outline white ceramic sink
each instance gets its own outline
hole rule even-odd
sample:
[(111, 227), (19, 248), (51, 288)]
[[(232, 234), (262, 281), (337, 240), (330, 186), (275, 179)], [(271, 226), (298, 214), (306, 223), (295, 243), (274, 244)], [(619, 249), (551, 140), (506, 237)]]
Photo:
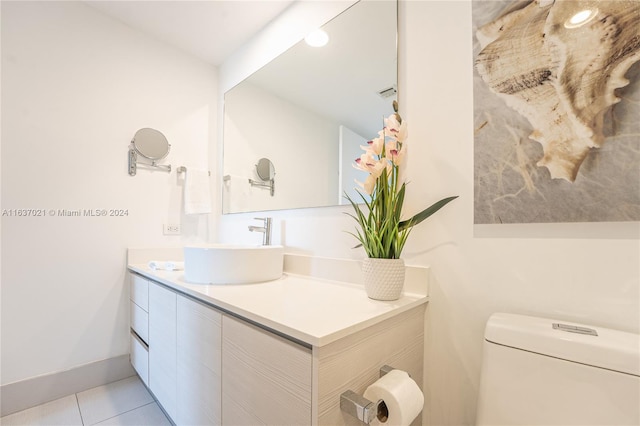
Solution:
[(240, 284), (261, 282), (274, 280), (280, 278), (283, 272), (283, 264), (284, 246), (260, 246), (215, 244), (184, 246), (184, 265), (185, 271), (184, 278), (186, 282), (198, 284)]

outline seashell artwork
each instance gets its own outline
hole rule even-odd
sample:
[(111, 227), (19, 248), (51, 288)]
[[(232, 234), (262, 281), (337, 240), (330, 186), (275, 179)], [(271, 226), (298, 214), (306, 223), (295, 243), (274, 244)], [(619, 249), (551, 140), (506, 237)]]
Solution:
[(522, 8), (506, 14), (478, 29), (477, 36), (482, 48), (476, 60), (477, 71), (487, 85), (513, 109), (528, 119), (534, 129), (529, 137), (542, 145), (544, 154), (537, 164), (548, 168), (552, 178), (561, 178), (573, 182), (583, 161), (591, 149), (601, 147), (604, 139), (603, 118), (612, 105), (620, 101), (614, 91), (630, 83), (624, 76), (634, 63), (640, 60), (640, 0), (625, 1), (561, 0), (550, 1), (536, 0)]
[[(638, 94), (640, 71), (640, 0), (544, 0), (500, 2), (475, 0), (473, 5), (475, 37), (474, 55), (475, 63), (474, 103), (476, 110), (476, 202), (484, 205), (476, 207), (476, 223), (623, 220), (640, 220), (640, 185), (632, 181), (640, 181), (640, 152)], [(579, 212), (580, 202), (593, 199), (592, 211)], [(498, 152), (496, 137), (512, 140), (499, 142), (512, 153)], [(509, 109), (514, 113), (508, 113), (487, 97), (485, 91)], [(628, 182), (615, 169), (614, 158), (627, 173)], [(598, 206), (598, 196), (617, 200)], [(504, 182), (507, 175), (517, 176), (518, 184)], [(537, 211), (530, 201), (539, 201), (544, 212)], [(606, 170), (613, 181), (605, 182), (600, 178)], [(555, 211), (555, 207), (568, 210), (561, 214)], [(617, 212), (606, 211), (607, 207), (621, 209)], [(602, 190), (611, 191), (605, 197)]]

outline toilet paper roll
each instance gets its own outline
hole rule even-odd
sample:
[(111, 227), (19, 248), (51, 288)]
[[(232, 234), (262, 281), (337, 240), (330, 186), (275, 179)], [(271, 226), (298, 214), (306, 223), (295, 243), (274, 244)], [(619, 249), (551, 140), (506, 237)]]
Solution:
[(386, 420), (382, 419), (375, 419), (371, 424), (373, 425), (398, 426), (407, 426), (419, 415), (423, 408), (424, 404), (424, 397), (420, 389), (414, 380), (410, 378), (407, 372), (400, 370), (394, 369), (382, 377), (367, 388), (363, 396), (370, 401), (376, 402), (383, 399), (388, 411), (388, 417)]

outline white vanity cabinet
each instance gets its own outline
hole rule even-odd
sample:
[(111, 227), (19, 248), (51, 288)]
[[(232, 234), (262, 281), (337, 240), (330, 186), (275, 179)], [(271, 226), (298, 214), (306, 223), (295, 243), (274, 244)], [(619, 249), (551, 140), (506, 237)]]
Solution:
[(311, 404), (312, 378), (312, 353), (311, 349), (291, 341), (241, 320), (225, 315), (223, 319), (223, 359), (222, 382), (223, 425), (310, 425), (312, 418)]
[[(361, 425), (360, 421), (340, 410), (340, 395), (349, 389), (362, 395), (367, 387), (379, 378), (380, 368), (387, 365), (407, 371), (421, 387), (423, 370), (424, 322), (425, 304), (420, 304), (345, 334), (329, 342), (317, 344), (307, 343), (266, 326), (243, 318), (236, 312), (223, 311), (202, 299), (173, 287), (147, 280), (134, 274), (133, 282), (142, 280), (148, 284), (148, 386), (175, 425), (316, 425), (320, 426)], [(421, 425), (421, 415), (412, 424)], [(132, 364), (136, 359), (132, 345)], [(142, 378), (144, 371), (136, 368)]]
[(148, 386), (148, 291), (149, 281), (137, 275), (132, 275), (130, 283), (130, 325), (131, 329), (130, 336), (130, 357), (131, 363), (143, 382)]
[(149, 301), (149, 387), (166, 412), (177, 425), (232, 425), (289, 424), (302, 425), (311, 423), (311, 350), (274, 334), (222, 313), (214, 308), (184, 296), (164, 286), (150, 281), (148, 285)]
[(221, 425), (221, 382), (222, 360), (221, 350), (222, 328), (222, 315), (219, 311), (178, 294), (177, 299), (177, 412), (174, 418), (175, 423), (179, 425)]
[(172, 419), (176, 419), (177, 371), (176, 367), (177, 351), (177, 331), (176, 327), (177, 319), (177, 295), (174, 291), (150, 281), (149, 289), (149, 387), (166, 412)]

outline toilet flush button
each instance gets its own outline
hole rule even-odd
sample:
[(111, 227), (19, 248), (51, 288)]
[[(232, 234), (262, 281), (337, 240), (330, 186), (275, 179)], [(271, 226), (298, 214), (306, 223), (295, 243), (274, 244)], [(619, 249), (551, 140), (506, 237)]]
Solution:
[(596, 336), (598, 336), (597, 331), (590, 328), (574, 326), (566, 324), (558, 323), (552, 323), (553, 329), (556, 329), (562, 331), (575, 333)]

